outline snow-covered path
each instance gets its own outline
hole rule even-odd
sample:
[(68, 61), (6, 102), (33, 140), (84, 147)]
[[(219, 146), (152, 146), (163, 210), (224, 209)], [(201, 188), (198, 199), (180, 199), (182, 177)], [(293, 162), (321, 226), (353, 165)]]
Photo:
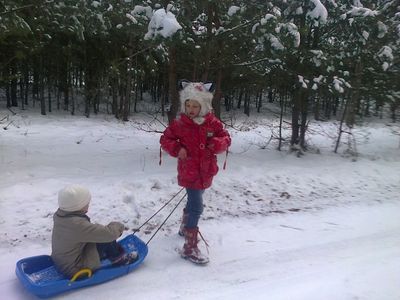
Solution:
[[(136, 271), (124, 277), (102, 285), (84, 289), (57, 297), (56, 299), (94, 299), (99, 300), (114, 299), (242, 299), (246, 297), (253, 299), (298, 299), (351, 300), (355, 299), (384, 300), (400, 299), (400, 291), (398, 287), (400, 280), (400, 204), (396, 203), (368, 206), (351, 206), (311, 212), (305, 212), (263, 217), (211, 220), (203, 222), (203, 232), (210, 244), (211, 263), (205, 267), (195, 266), (179, 258), (174, 249), (182, 245), (182, 238), (175, 233), (161, 234), (151, 241), (149, 255), (143, 265)], [(1, 253), (0, 263), (3, 274), (10, 274), (1, 280), (0, 289), (7, 299), (35, 299), (23, 291), (13, 274), (14, 264), (10, 258), (17, 258), (24, 254), (23, 248), (11, 253)]]
[[(195, 266), (177, 256), (176, 249), (182, 247), (183, 239), (176, 234), (180, 212), (175, 212), (151, 243), (149, 255), (141, 267), (129, 275), (107, 283), (60, 296), (55, 299), (137, 300), (146, 299), (249, 299), (290, 300), (400, 300), (400, 161), (398, 140), (383, 123), (358, 128), (358, 160), (332, 153), (332, 141), (318, 135), (312, 135), (312, 142), (321, 152), (311, 152), (300, 158), (287, 151), (276, 151), (271, 144), (269, 149), (263, 146), (270, 135), (269, 120), (260, 119), (252, 124), (251, 130), (231, 131), (233, 141), (228, 160), (228, 169), (220, 171), (211, 188), (206, 191), (204, 198), (205, 209), (199, 226), (210, 245), (211, 263), (205, 267)], [(0, 299), (15, 300), (34, 300), (20, 285), (14, 274), (15, 263), (22, 257), (51, 253), (52, 215), (57, 208), (57, 191), (68, 183), (81, 183), (92, 191), (92, 201), (89, 214), (93, 222), (105, 224), (115, 220), (122, 221), (129, 229), (127, 234), (140, 225), (179, 190), (176, 181), (176, 159), (163, 155), (163, 164), (159, 166), (159, 134), (138, 129), (141, 123), (122, 123), (110, 117), (100, 116), (88, 119), (75, 116), (41, 116), (22, 112), (12, 118), (16, 126), (0, 132), (0, 270)], [(145, 226), (139, 236), (146, 241), (169, 213), (171, 205)], [(337, 128), (325, 121), (311, 125), (320, 128), (334, 136)], [(225, 157), (221, 156), (219, 161), (221, 166)]]

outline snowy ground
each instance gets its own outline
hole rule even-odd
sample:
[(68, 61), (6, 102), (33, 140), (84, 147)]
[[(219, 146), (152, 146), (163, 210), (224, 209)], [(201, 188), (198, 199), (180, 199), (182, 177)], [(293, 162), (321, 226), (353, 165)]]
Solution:
[[(197, 267), (182, 259), (175, 253), (184, 241), (176, 234), (182, 205), (150, 243), (148, 256), (141, 267), (129, 275), (105, 284), (63, 295), (57, 299), (157, 299), (241, 299), (249, 295), (253, 299), (400, 299), (398, 284), (400, 280), (400, 160), (399, 137), (392, 134), (392, 128), (382, 123), (371, 123), (356, 131), (358, 159), (332, 153), (334, 141), (326, 137), (336, 135), (336, 127), (328, 123), (311, 123), (312, 136), (309, 141), (314, 150), (299, 158), (285, 151), (275, 151), (275, 142), (267, 143), (271, 134), (270, 119), (254, 119), (250, 122), (234, 124), (242, 131), (230, 129), (233, 139), (226, 170), (221, 170), (210, 189), (205, 192), (205, 210), (199, 227), (210, 245), (210, 264), (205, 267)], [(179, 190), (176, 181), (176, 161), (164, 154), (159, 167), (159, 133), (140, 130), (148, 121), (145, 116), (135, 116), (134, 122), (121, 123), (110, 116), (99, 116), (90, 118), (55, 115), (44, 116), (18, 111), (17, 115), (2, 121), (2, 127), (9, 126), (0, 132), (0, 168), (2, 176), (0, 183), (0, 291), (3, 299), (35, 299), (24, 291), (14, 275), (15, 262), (22, 257), (50, 253), (50, 241), (53, 213), (57, 207), (56, 195), (58, 190), (68, 183), (80, 183), (90, 188), (93, 198), (89, 214), (94, 222), (105, 223), (114, 220), (122, 221), (132, 230), (140, 225)], [(140, 231), (139, 236), (147, 241), (172, 208), (171, 204)], [(0, 109), (0, 119), (11, 112)], [(152, 128), (163, 130), (154, 121)], [(219, 159), (221, 167), (224, 160), (223, 154)]]

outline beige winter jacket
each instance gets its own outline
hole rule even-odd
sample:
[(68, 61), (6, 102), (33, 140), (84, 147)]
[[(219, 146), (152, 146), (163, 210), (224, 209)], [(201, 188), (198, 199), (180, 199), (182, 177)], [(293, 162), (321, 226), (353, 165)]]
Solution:
[(53, 217), (54, 225), (52, 235), (52, 252), (51, 256), (57, 268), (64, 274), (70, 277), (82, 268), (88, 268), (94, 271), (100, 267), (100, 260), (95, 243), (100, 243), (111, 242), (117, 239), (122, 233), (124, 229), (124, 224), (117, 222), (110, 222), (107, 226), (91, 223), (89, 218), (82, 212), (68, 212), (58, 209)]

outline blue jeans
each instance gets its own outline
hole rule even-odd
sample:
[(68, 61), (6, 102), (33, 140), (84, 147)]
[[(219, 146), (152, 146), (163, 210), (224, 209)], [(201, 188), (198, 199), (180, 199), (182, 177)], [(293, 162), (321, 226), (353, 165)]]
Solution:
[(191, 189), (187, 188), (186, 191), (187, 191), (188, 199), (186, 205), (186, 211), (188, 214), (188, 219), (186, 224), (186, 228), (194, 228), (198, 226), (198, 222), (203, 211), (203, 200), (202, 196), (204, 192), (204, 190), (199, 190)]
[(112, 260), (118, 258), (123, 252), (123, 250), (121, 246), (115, 241), (111, 242), (105, 243), (96, 243), (96, 247), (99, 254), (101, 260), (104, 259), (108, 259)]

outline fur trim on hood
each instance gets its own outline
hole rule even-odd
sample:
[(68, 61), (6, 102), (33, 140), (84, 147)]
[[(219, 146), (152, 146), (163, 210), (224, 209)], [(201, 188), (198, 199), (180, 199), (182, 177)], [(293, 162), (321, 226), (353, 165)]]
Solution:
[(180, 94), (181, 112), (185, 114), (185, 102), (188, 100), (194, 100), (200, 103), (201, 109), (198, 117), (193, 119), (196, 123), (201, 124), (204, 122), (204, 116), (212, 110), (212, 103), (213, 95), (212, 93), (213, 83), (192, 82), (186, 81), (181, 81), (180, 84), (182, 88), (179, 94)]

